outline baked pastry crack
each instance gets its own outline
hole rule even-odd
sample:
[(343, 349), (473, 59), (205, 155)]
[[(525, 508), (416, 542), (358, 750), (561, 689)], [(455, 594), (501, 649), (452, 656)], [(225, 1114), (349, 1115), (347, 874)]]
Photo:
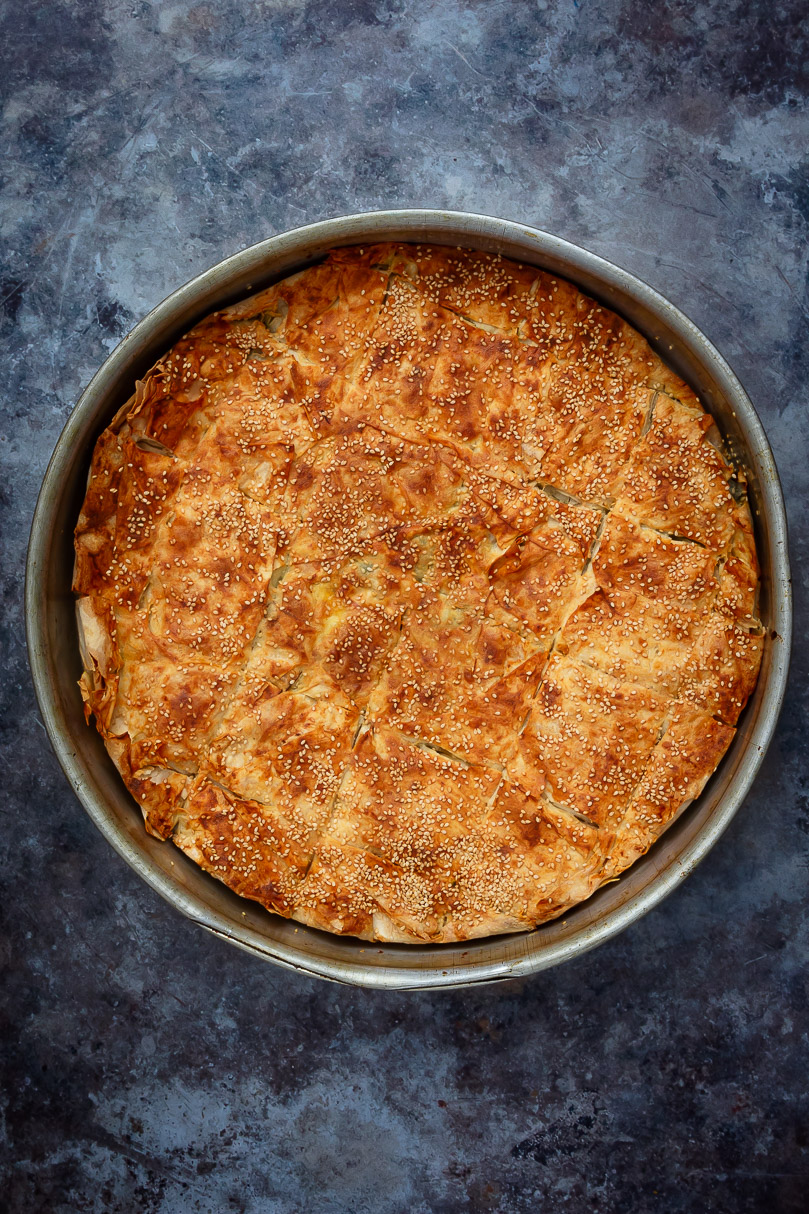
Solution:
[(200, 323), (153, 367), (97, 442), (77, 532), (75, 576), (85, 705), (153, 834), (172, 841), (214, 877), (273, 911), (326, 930), (380, 940), (441, 942), (530, 928), (564, 912), (625, 870), (699, 793), (728, 746), (757, 676), (764, 633), (757, 616), (758, 568), (743, 473), (726, 456), (717, 428), (694, 395), (627, 323), (561, 279), (488, 253), (431, 246), (387, 244), (344, 249)]

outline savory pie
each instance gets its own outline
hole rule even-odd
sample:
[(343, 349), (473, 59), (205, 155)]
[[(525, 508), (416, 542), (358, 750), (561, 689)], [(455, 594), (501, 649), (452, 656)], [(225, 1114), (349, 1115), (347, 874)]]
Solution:
[(527, 929), (562, 913), (627, 868), (701, 790), (728, 746), (758, 673), (763, 635), (756, 613), (758, 571), (743, 477), (724, 457), (718, 432), (695, 396), (628, 324), (562, 280), (497, 256), (461, 249), (389, 244), (337, 250), (322, 262), (202, 321), (154, 366), (97, 442), (76, 538), (76, 577), (85, 705), (152, 833), (173, 843), (230, 888), (278, 913), (329, 931), (385, 941), (440, 942)]

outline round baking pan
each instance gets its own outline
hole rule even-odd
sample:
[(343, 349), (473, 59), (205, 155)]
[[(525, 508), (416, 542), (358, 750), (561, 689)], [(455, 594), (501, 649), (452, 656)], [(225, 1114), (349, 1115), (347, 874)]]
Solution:
[[(60, 437), (46, 473), (34, 515), (27, 562), (26, 615), (31, 670), (45, 727), (68, 779), (93, 821), (134, 870), (174, 907), (210, 931), (261, 958), (325, 978), (379, 988), (453, 987), (529, 974), (578, 955), (616, 934), (655, 906), (685, 878), (718, 839), (745, 798), (773, 733), (786, 684), (791, 631), (791, 604), (785, 514), (777, 472), (762, 426), (740, 383), (710, 342), (679, 310), (637, 278), (601, 258), (548, 233), (492, 217), (430, 210), (399, 210), (346, 216), (295, 229), (236, 253), (180, 288), (145, 317), (112, 353), (81, 396)], [(206, 874), (174, 846), (147, 835), (139, 808), (126, 789), (93, 726), (86, 725), (77, 683), (81, 670), (71, 587), (74, 527), (83, 498), (91, 455), (97, 437), (134, 389), (134, 381), (202, 317), (322, 258), (333, 247), (391, 240), (463, 246), (499, 253), (566, 278), (635, 325), (667, 363), (691, 385), (716, 420), (731, 458), (746, 471), (762, 573), (760, 615), (767, 630), (760, 676), (730, 748), (700, 797), (626, 874), (562, 917), (529, 932), (443, 946), (384, 945), (335, 936), (287, 921), (240, 897)]]

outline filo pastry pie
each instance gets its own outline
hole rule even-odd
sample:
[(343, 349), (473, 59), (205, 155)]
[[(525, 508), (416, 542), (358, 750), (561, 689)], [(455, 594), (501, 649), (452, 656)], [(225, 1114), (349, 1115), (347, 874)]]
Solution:
[(571, 908), (642, 855), (714, 772), (758, 676), (763, 632), (756, 615), (757, 563), (743, 476), (729, 465), (710, 415), (634, 329), (567, 283), (527, 266), (469, 250), (389, 244), (336, 250), (324, 261), (202, 321), (153, 367), (97, 442), (76, 537), (75, 575), (85, 704), (152, 834), (172, 841), (211, 875), (276, 913), (333, 932), (386, 941), (443, 942), (528, 929)]

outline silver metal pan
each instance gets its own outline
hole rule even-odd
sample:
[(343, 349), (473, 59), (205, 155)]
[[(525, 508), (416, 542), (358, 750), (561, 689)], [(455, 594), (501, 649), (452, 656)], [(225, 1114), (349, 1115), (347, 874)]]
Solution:
[[(784, 505), (772, 454), (757, 416), (738, 380), (712, 345), (681, 312), (644, 283), (618, 267), (555, 236), (512, 222), (466, 213), (412, 210), (368, 213), (332, 219), (279, 235), (233, 255), (182, 287), (147, 315), (112, 353), (82, 395), (60, 437), (46, 473), (33, 520), (27, 564), (26, 613), (31, 668), (44, 723), (64, 771), (91, 818), (124, 859), (167, 901), (204, 927), (257, 956), (325, 978), (379, 988), (451, 987), (529, 974), (578, 955), (616, 934), (655, 906), (685, 878), (718, 839), (745, 798), (773, 733), (786, 684), (791, 632), (791, 601)], [(333, 936), (289, 922), (241, 899), (202, 871), (175, 848), (146, 834), (139, 808), (124, 787), (94, 727), (85, 725), (77, 681), (81, 673), (72, 596), (73, 530), (82, 500), (94, 441), (133, 390), (134, 380), (202, 317), (321, 258), (332, 247), (390, 239), (472, 247), (500, 253), (562, 276), (624, 317), (644, 334), (667, 363), (691, 385), (715, 418), (731, 455), (747, 471), (762, 573), (761, 615), (767, 629), (760, 679), (731, 746), (700, 798), (626, 874), (560, 919), (524, 934), (435, 946), (381, 945)]]

